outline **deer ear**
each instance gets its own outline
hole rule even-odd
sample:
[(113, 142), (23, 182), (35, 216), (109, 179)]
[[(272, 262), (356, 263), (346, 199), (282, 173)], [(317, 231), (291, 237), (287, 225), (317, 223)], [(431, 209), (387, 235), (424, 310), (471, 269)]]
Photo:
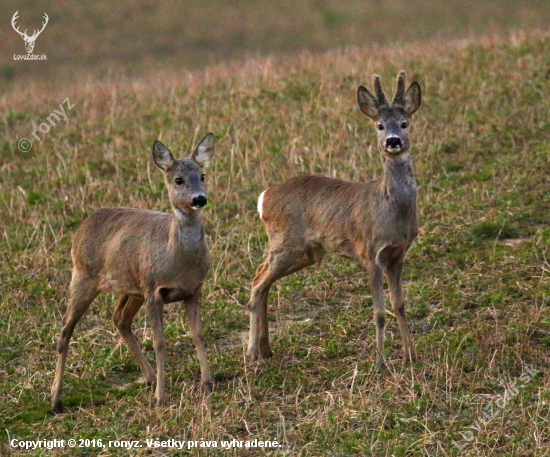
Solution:
[(168, 148), (161, 142), (157, 140), (153, 146), (153, 158), (156, 165), (160, 169), (165, 172), (169, 170), (174, 164), (175, 160), (172, 154)]
[(369, 119), (374, 120), (378, 119), (378, 103), (375, 97), (364, 87), (360, 86), (357, 91), (357, 98), (359, 106), (361, 110)]
[(410, 116), (416, 112), (420, 106), (421, 102), (421, 92), (420, 85), (415, 80), (410, 86), (406, 92), (404, 96), (404, 110), (406, 115)]
[(214, 151), (214, 136), (212, 133), (208, 133), (202, 141), (198, 145), (191, 157), (200, 167), (208, 167), (209, 163)]

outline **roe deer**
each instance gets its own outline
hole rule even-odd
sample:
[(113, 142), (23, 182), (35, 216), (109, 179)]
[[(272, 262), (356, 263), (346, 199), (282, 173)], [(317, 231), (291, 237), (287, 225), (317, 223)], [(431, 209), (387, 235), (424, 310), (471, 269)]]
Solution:
[[(211, 393), (212, 385), (203, 337), (200, 304), (202, 285), (210, 266), (210, 258), (199, 211), (207, 204), (204, 170), (214, 150), (214, 136), (210, 132), (199, 144), (190, 158), (176, 160), (168, 148), (157, 140), (152, 148), (155, 165), (163, 171), (173, 214), (134, 208), (102, 208), (87, 218), (76, 233), (72, 248), (73, 267), (69, 301), (57, 347), (59, 353), (55, 378), (52, 388), (52, 401), (54, 413), (63, 411), (62, 398), (63, 373), (70, 339), (77, 323), (100, 291), (109, 290), (121, 297), (113, 313), (113, 320), (126, 344), (137, 360), (147, 383), (156, 385), (155, 397), (157, 406), (163, 404), (165, 397), (165, 340), (163, 328), (163, 305), (181, 300), (185, 302), (191, 332), (200, 364), (202, 386), (206, 393)], [(142, 352), (131, 328), (133, 318), (145, 302), (152, 330), (157, 372), (154, 371)]]
[(416, 199), (417, 193), (409, 150), (409, 119), (419, 108), (421, 101), (420, 85), (414, 81), (405, 93), (405, 74), (402, 70), (397, 76), (397, 87), (393, 101), (389, 103), (382, 89), (379, 76), (373, 76), (376, 98), (363, 86), (358, 87), (357, 96), (360, 109), (376, 126), (378, 137), (378, 147), (382, 157), (384, 173), (382, 180), (365, 183), (351, 182), (319, 176), (307, 176), (297, 177), (264, 191), (259, 197), (258, 210), (267, 232), (269, 240), (266, 259), (257, 269), (248, 306), (250, 313), (250, 329), (248, 355), (249, 361), (257, 361), (259, 353), (265, 358), (272, 355), (269, 343), (267, 313), (267, 300), (271, 285), (278, 279), (321, 261), (325, 252), (332, 252), (359, 261), (367, 271), (372, 291), (377, 342), (376, 364), (381, 368), (385, 367), (383, 352), (384, 344), (385, 312), (383, 282), (383, 273), (387, 277), (391, 301), (398, 321), (405, 357), (412, 361), (417, 358), (405, 316), (402, 283), (403, 260), (407, 251), (417, 236)]

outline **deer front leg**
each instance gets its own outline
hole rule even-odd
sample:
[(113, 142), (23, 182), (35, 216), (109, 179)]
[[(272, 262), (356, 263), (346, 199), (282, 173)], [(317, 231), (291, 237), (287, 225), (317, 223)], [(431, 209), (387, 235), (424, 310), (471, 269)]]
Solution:
[(157, 406), (162, 406), (165, 402), (165, 339), (163, 327), (163, 307), (164, 303), (160, 297), (153, 293), (152, 293), (147, 296), (145, 301), (153, 335), (153, 344), (156, 357), (156, 368), (157, 368), (155, 397)]
[(203, 326), (200, 313), (201, 309), (200, 299), (201, 297), (201, 287), (200, 287), (191, 298), (185, 300), (186, 311), (188, 316), (191, 335), (195, 346), (200, 365), (201, 373), (201, 381), (205, 394), (210, 394), (212, 391), (212, 384), (208, 362), (204, 342), (203, 332), (202, 330)]
[(396, 316), (401, 336), (404, 353), (405, 358), (413, 362), (417, 360), (417, 357), (405, 314), (405, 306), (402, 285), (402, 281), (403, 259), (389, 265), (386, 270), (386, 274), (390, 296), (390, 300)]
[(369, 263), (367, 266), (367, 270), (369, 274), (369, 280), (372, 292), (373, 302), (373, 312), (376, 329), (376, 339), (377, 345), (376, 364), (379, 369), (382, 370), (386, 369), (384, 357), (384, 335), (386, 319), (383, 284), (383, 273), (381, 267), (373, 263)]

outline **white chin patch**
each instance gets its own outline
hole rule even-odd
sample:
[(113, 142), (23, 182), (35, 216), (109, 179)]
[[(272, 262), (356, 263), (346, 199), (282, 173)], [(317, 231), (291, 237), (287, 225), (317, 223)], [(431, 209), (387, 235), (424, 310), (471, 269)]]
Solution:
[(186, 220), (188, 216), (188, 214), (183, 211), (179, 209), (175, 209), (175, 214), (178, 219), (182, 220)]
[(200, 208), (196, 206), (192, 206), (191, 209), (195, 211), (199, 209)]
[(395, 148), (386, 148), (386, 150), (390, 153), (395, 154), (400, 152), (401, 150), (400, 146)]

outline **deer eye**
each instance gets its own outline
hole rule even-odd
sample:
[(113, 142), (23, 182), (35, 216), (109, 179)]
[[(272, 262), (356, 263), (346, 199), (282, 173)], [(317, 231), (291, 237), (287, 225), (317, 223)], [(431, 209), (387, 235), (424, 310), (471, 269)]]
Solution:
[(403, 129), (406, 129), (408, 127), (408, 123), (407, 122), (403, 122), (401, 125), (402, 130)]
[(175, 180), (176, 185), (180, 185), (184, 184), (184, 180), (180, 177), (177, 177)]
[(200, 176), (200, 179), (203, 183), (205, 180), (205, 174), (203, 174)]
[(378, 130), (382, 131), (384, 130), (384, 126), (382, 124), (378, 124), (377, 126)]

